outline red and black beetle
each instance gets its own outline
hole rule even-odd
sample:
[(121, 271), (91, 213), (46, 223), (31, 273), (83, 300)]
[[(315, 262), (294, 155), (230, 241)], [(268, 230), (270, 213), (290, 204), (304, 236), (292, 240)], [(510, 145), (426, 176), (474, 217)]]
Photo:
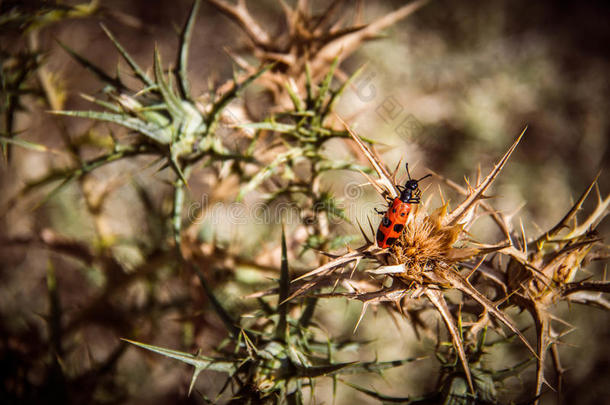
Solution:
[(404, 186), (397, 185), (401, 196), (394, 198), (386, 212), (380, 211), (377, 212), (384, 215), (377, 231), (376, 237), (377, 243), (380, 248), (385, 248), (394, 244), (400, 236), (403, 230), (412, 207), (412, 204), (416, 204), (420, 203), (420, 198), (421, 190), (419, 189), (418, 182), (432, 175), (429, 174), (417, 180), (411, 179), (408, 168), (408, 164), (406, 164), (407, 173), (409, 178), (406, 182)]

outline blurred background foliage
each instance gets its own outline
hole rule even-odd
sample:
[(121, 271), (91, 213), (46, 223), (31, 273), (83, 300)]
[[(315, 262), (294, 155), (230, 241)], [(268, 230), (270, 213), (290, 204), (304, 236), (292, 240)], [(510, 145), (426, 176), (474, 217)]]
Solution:
[[(322, 47), (291, 32), (281, 1), (248, 1), (249, 12), (272, 37), (261, 46), (212, 1), (201, 3), (191, 38), (188, 73), (194, 104), (204, 105), (265, 64), (275, 62), (273, 70), (245, 89), (221, 118), (219, 133), (226, 148), (247, 155), (253, 137), (273, 155), (274, 141), (313, 152), (305, 157), (320, 170), (311, 172), (298, 162), (281, 170), (282, 187), (260, 187), (259, 169), (246, 160), (223, 162), (202, 160), (189, 174), (182, 220), (183, 254), (202, 268), (215, 295), (229, 313), (244, 315), (256, 310), (257, 300), (242, 298), (280, 277), (280, 222), (296, 197), (301, 208), (286, 223), (291, 272), (316, 267), (322, 260), (309, 248), (331, 250), (361, 241), (356, 225), (383, 204), (363, 183), (358, 167), (331, 163), (353, 161), (353, 152), (339, 131), (310, 150), (307, 138), (256, 138), (254, 131), (276, 123), (295, 124), (310, 108), (319, 119), (326, 105), (313, 103), (287, 117), (280, 114), (298, 106), (285, 79), (291, 77), (297, 90), (323, 81), (335, 57), (340, 57), (331, 88), (335, 90), (359, 69), (336, 104), (336, 111), (376, 145), (389, 169), (407, 159), (418, 174), (431, 170), (455, 181), (474, 177), (478, 166), (490, 167), (526, 125), (528, 131), (495, 186), (496, 208), (517, 214), (529, 234), (554, 226), (598, 173), (601, 195), (609, 193), (610, 111), (608, 6), (605, 2), (433, 1), (353, 47), (316, 60), (306, 79), (305, 57), (313, 61)], [(190, 374), (184, 365), (126, 346), (119, 337), (190, 352), (213, 353), (226, 336), (223, 324), (193, 273), (177, 267), (172, 238), (176, 174), (149, 156), (140, 155), (98, 168), (52, 192), (67, 171), (131, 138), (116, 126), (49, 114), (49, 110), (90, 110), (92, 104), (78, 95), (112, 95), (93, 73), (61, 47), (61, 42), (113, 78), (118, 71), (126, 86), (139, 90), (136, 79), (100, 26), (103, 22), (136, 62), (152, 76), (154, 49), (168, 62), (178, 53), (180, 32), (192, 5), (190, 0), (59, 2), (29, 1), (0, 2), (2, 164), (0, 174), (0, 370), (2, 403), (203, 403), (199, 395), (187, 396)], [(418, 338), (405, 321), (395, 322), (384, 311), (367, 313), (355, 336), (351, 335), (361, 307), (335, 299), (319, 303), (314, 322), (336, 340), (371, 342), (337, 357), (340, 362), (414, 358), (432, 353), (437, 342)], [(568, 368), (563, 387), (563, 403), (593, 404), (610, 395), (607, 383), (610, 352), (605, 348), (610, 332), (607, 312), (561, 304), (561, 316), (577, 328), (563, 340), (562, 355)], [(437, 362), (432, 356), (373, 378), (354, 375), (349, 381), (393, 395), (422, 395), (436, 386)], [(342, 2), (329, 19), (358, 27), (403, 8), (403, 1)], [(527, 401), (534, 379), (531, 368), (508, 380), (499, 394), (503, 401)], [(202, 371), (194, 389), (213, 398), (225, 381), (214, 371)], [(339, 384), (336, 403), (366, 402), (372, 397)], [(503, 236), (484, 222), (470, 232), (492, 244)], [(315, 401), (331, 401), (333, 380), (319, 381)], [(488, 360), (496, 364), (516, 364), (512, 345)], [(307, 182), (317, 184), (308, 195), (281, 199)], [(322, 135), (331, 128), (322, 121), (307, 121), (304, 127)], [(311, 1), (308, 8), (313, 16), (328, 9), (329, 1)], [(438, 205), (437, 183), (423, 193)], [(320, 221), (315, 205), (322, 204), (329, 224)], [(603, 263), (588, 268), (597, 276), (605, 270)], [(608, 224), (602, 222), (598, 233), (607, 240)], [(593, 199), (584, 203), (584, 212), (596, 207)], [(444, 197), (458, 201), (450, 190), (442, 189)], [(262, 147), (255, 157), (269, 158)], [(542, 403), (555, 403), (552, 394)]]

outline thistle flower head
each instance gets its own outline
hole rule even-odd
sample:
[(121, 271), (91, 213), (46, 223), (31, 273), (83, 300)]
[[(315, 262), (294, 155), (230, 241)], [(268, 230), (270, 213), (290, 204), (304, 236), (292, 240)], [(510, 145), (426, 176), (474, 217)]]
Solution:
[(461, 252), (466, 249), (454, 247), (462, 234), (463, 224), (443, 225), (443, 219), (447, 214), (447, 204), (428, 215), (418, 210), (417, 215), (412, 215), (406, 225), (401, 237), (396, 244), (390, 247), (390, 260), (396, 264), (404, 263), (409, 273), (419, 274), (425, 271), (445, 269), (462, 256)]

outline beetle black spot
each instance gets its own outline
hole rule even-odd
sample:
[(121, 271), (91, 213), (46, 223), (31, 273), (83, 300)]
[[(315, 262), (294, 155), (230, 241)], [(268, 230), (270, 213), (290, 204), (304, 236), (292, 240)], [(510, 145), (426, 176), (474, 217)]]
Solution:
[(393, 228), (395, 232), (399, 233), (403, 231), (404, 225), (402, 224), (395, 224)]
[(405, 215), (404, 211), (403, 213), (402, 211), (401, 216), (404, 217)]
[(376, 236), (376, 238), (379, 243), (383, 242), (383, 241), (385, 237), (384, 233), (379, 230), (378, 229)]
[(392, 213), (396, 213), (396, 209), (392, 209)]
[(390, 222), (389, 218), (384, 216), (382, 220), (382, 226), (385, 227), (389, 227), (391, 224), (391, 220)]
[(388, 238), (386, 242), (389, 245), (393, 245), (396, 241), (398, 239), (394, 238)]

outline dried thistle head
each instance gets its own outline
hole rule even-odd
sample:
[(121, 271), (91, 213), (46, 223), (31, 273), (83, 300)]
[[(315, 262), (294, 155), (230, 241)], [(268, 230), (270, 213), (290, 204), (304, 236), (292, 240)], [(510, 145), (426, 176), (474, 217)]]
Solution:
[(601, 239), (597, 233), (596, 227), (608, 213), (608, 208), (610, 204), (610, 196), (603, 200), (598, 194), (597, 207), (583, 223), (579, 225), (576, 219), (576, 214), (581, 208), (585, 200), (597, 183), (597, 176), (565, 216), (553, 228), (536, 239), (528, 241), (524, 233), (521, 251), (508, 250), (511, 259), (508, 265), (507, 274), (507, 282), (510, 289), (519, 293), (523, 298), (545, 307), (565, 297), (564, 292), (569, 285), (574, 284), (579, 270), (589, 261), (594, 259), (591, 253), (599, 247), (603, 247)]
[(416, 215), (411, 214), (400, 239), (394, 245), (389, 248), (389, 262), (393, 264), (404, 264), (408, 276), (420, 274), (426, 271), (441, 271), (461, 259), (465, 259), (465, 254), (471, 255), (473, 249), (456, 247), (455, 245), (463, 234), (463, 224), (445, 225), (442, 220), (447, 214), (447, 204), (434, 211), (429, 215), (418, 210)]
[(574, 281), (579, 271), (587, 260), (591, 251), (601, 241), (595, 232), (591, 231), (562, 243), (554, 243), (555, 247), (549, 247), (529, 254), (527, 263), (522, 263), (514, 259), (509, 262), (507, 273), (508, 285), (511, 290), (517, 292), (524, 297), (546, 307), (553, 304), (558, 300), (562, 299), (563, 288)]

